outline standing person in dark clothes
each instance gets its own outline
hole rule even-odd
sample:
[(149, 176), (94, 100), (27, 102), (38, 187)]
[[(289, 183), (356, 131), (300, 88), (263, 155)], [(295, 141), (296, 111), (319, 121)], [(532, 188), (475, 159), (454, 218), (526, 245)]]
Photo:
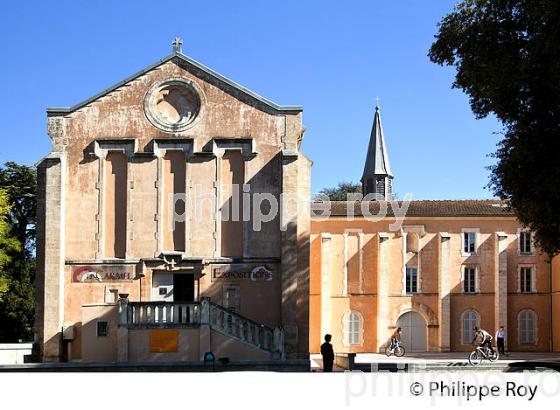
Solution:
[(500, 327), (496, 333), (496, 339), (497, 343), (498, 351), (501, 355), (505, 355), (505, 331), (504, 326), (500, 326)]
[(334, 357), (334, 353), (332, 345), (330, 343), (332, 337), (330, 334), (326, 334), (324, 337), (325, 342), (321, 346), (321, 353), (323, 361), (323, 372), (332, 372), (333, 368)]

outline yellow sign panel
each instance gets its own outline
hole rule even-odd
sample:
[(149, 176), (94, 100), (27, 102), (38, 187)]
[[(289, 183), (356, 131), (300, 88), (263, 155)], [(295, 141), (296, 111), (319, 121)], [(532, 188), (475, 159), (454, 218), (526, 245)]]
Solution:
[(156, 330), (149, 330), (149, 338), (150, 352), (156, 353), (167, 352), (178, 352), (178, 331), (169, 329), (158, 329)]

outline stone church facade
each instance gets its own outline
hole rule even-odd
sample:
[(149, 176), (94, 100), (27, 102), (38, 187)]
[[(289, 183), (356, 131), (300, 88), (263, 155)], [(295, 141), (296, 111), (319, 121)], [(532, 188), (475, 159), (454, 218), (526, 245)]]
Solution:
[(507, 349), (514, 351), (560, 351), (560, 327), (553, 317), (560, 312), (560, 257), (552, 261), (535, 246), (532, 234), (522, 227), (506, 204), (495, 200), (436, 201), (394, 201), (392, 190), (393, 174), (390, 164), (379, 110), (377, 106), (362, 179), (363, 201), (331, 203), (326, 215), (324, 203), (314, 203), (311, 223), (310, 310), (310, 352), (318, 353), (324, 334), (331, 334), (335, 352), (382, 352), (391, 333), (399, 326), (403, 329), (403, 345), (408, 352), (439, 352), (472, 350), (473, 327), (478, 326), (494, 334), (501, 325), (505, 327)]
[(279, 199), (284, 193), (309, 197), (310, 161), (299, 151), (303, 135), (301, 106), (278, 106), (182, 54), (178, 40), (171, 55), (105, 91), (73, 107), (48, 109), (48, 133), (52, 141), (52, 152), (38, 164), (39, 188), (37, 256), (37, 344), (43, 361), (201, 360), (206, 351), (233, 359), (255, 359), (308, 358), (309, 209), (306, 201), (280, 204), (286, 218), (268, 217), (256, 228), (252, 216), (257, 205), (252, 199), (257, 194)]

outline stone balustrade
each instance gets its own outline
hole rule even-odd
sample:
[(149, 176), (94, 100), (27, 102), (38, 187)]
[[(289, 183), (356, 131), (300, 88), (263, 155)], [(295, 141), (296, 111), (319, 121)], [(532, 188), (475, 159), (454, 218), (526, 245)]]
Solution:
[(168, 328), (169, 327), (184, 327), (198, 325), (200, 324), (200, 315), (201, 307), (199, 303), (178, 303), (156, 302), (128, 302), (126, 308), (126, 320), (121, 320), (122, 324), (126, 323), (129, 328), (156, 327)]
[(233, 311), (211, 302), (204, 297), (200, 302), (183, 303), (163, 302), (130, 302), (126, 299), (120, 299), (118, 304), (119, 320), (119, 327), (132, 329), (145, 328), (164, 328), (191, 327), (206, 325), (218, 332), (237, 339), (261, 349), (274, 353), (282, 357), (284, 341), (283, 330), (279, 327), (273, 328), (255, 322)]
[(211, 303), (209, 304), (210, 322), (211, 327), (226, 334), (268, 351), (277, 352), (281, 351), (282, 345), (282, 332), (280, 328), (273, 328), (257, 323), (219, 305)]

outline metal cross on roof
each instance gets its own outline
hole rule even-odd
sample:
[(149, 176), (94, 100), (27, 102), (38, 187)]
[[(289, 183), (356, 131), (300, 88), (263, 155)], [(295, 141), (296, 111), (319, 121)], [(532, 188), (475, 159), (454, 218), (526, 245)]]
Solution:
[(376, 107), (379, 108), (379, 103), (380, 99), (377, 95), (376, 97)]
[(175, 37), (175, 38), (172, 43), (174, 53), (181, 53), (182, 51), (183, 40), (179, 37)]

